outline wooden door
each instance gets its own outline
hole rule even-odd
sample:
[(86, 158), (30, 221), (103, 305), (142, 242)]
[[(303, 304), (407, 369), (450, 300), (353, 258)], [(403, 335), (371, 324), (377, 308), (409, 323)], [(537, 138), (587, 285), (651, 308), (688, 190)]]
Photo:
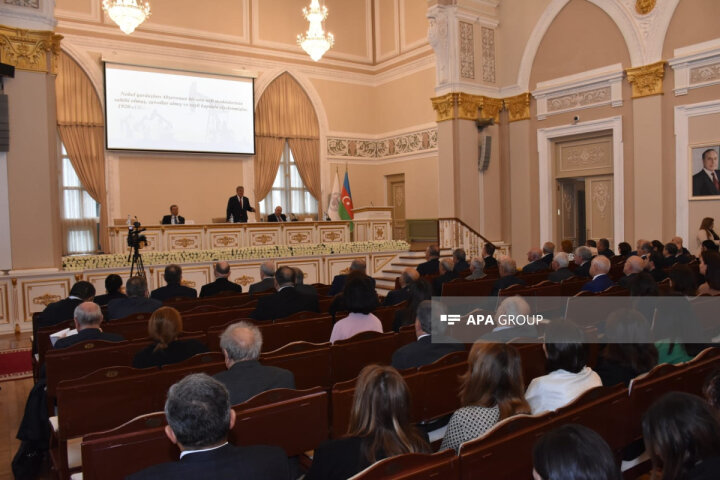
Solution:
[(388, 204), (393, 207), (392, 218), (392, 238), (398, 240), (406, 240), (405, 205), (405, 191), (404, 174), (398, 174), (392, 175), (386, 177), (388, 190), (387, 192)]
[(613, 228), (614, 224), (613, 211), (613, 175), (598, 175), (585, 178), (585, 203), (587, 238), (597, 240), (600, 238), (607, 238), (611, 246), (614, 245), (614, 235)]

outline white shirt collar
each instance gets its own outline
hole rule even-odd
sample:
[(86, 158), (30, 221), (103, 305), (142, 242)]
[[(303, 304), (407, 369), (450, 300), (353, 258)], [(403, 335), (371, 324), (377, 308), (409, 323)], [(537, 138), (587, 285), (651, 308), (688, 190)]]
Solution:
[(221, 445), (204, 449), (188, 450), (186, 450), (180, 453), (180, 459), (182, 459), (184, 455), (195, 453), (210, 451), (220, 448), (225, 447), (223, 446), (228, 445), (228, 442), (226, 442)]
[(432, 335), (428, 333), (425, 333), (417, 337), (417, 339), (418, 341), (423, 338)]
[(703, 168), (703, 169), (710, 179), (712, 180), (712, 176), (714, 172), (713, 170), (709, 170), (705, 168)]
[(596, 274), (593, 278), (593, 280), (594, 280), (601, 276), (605, 275), (607, 274), (602, 273), (597, 275)]
[(76, 296), (71, 295), (67, 298), (75, 300), (84, 300)]

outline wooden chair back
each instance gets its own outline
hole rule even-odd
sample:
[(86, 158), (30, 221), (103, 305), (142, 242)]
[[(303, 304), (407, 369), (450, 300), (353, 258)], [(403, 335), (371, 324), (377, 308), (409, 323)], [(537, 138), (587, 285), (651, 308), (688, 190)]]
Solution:
[(374, 363), (383, 364), (389, 364), (396, 347), (396, 341), (392, 332), (381, 333), (375, 332), (362, 332), (350, 338), (336, 342), (331, 347), (331, 366), (333, 383), (352, 379), (356, 377), (364, 366)]
[(328, 389), (332, 386), (331, 370), (330, 343), (315, 344), (301, 341), (290, 343), (279, 349), (263, 353), (260, 358), (260, 362), (264, 365), (273, 366), (290, 370), (294, 375), (296, 388), (303, 389), (319, 386)]
[(451, 449), (430, 455), (426, 454), (406, 454), (384, 459), (376, 463), (352, 477), (352, 480), (428, 480), (432, 479), (455, 480), (459, 479), (460, 471), (459, 459)]

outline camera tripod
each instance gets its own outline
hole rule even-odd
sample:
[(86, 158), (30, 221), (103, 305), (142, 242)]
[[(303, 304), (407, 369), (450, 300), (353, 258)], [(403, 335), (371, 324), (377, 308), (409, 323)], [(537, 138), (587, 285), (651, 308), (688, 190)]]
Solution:
[(135, 275), (140, 276), (144, 278), (147, 276), (145, 274), (142, 256), (139, 251), (140, 247), (138, 242), (133, 246), (133, 250), (128, 257), (128, 261), (132, 260), (130, 273), (130, 277)]

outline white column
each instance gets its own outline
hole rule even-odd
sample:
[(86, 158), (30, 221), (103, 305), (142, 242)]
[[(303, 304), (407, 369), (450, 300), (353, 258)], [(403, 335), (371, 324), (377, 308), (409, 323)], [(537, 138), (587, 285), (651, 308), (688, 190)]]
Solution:
[(7, 154), (4, 152), (0, 152), (0, 270), (10, 270), (12, 267), (12, 262), (10, 236), (10, 217), (8, 187), (7, 162)]

